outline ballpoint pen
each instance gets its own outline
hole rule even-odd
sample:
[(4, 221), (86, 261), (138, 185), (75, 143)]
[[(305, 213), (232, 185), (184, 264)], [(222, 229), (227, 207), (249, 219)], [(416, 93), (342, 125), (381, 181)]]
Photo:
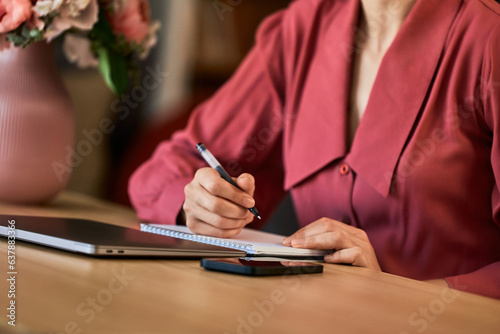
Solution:
[[(210, 152), (202, 143), (197, 143), (196, 147), (199, 152), (208, 164), (219, 173), (222, 178), (231, 184), (239, 189), (241, 189), (233, 180), (231, 177), (217, 160)], [(248, 209), (251, 213), (259, 219), (261, 219), (260, 215), (256, 207), (253, 207)]]

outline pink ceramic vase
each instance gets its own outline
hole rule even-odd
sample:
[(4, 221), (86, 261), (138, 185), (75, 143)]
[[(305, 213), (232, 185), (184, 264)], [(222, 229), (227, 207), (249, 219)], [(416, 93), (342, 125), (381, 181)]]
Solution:
[(53, 45), (38, 41), (24, 49), (14, 48), (0, 52), (0, 201), (14, 203), (34, 204), (48, 201), (64, 189), (67, 184), (72, 170), (70, 152), (74, 144), (75, 124), (75, 109), (56, 67)]

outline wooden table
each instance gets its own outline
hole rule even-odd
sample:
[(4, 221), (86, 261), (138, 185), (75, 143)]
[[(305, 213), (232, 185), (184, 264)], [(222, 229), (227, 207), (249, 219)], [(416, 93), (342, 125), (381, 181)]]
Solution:
[[(500, 301), (361, 268), (337, 265), (325, 265), (324, 274), (256, 278), (204, 271), (197, 260), (97, 259), (24, 243), (18, 241), (16, 245), (17, 276), (16, 287), (16, 328), (7, 325), (6, 314), (0, 316), (0, 332), (25, 333), (222, 333), (404, 333), (500, 333)], [(64, 194), (50, 204), (43, 207), (31, 207), (0, 204), (0, 213), (90, 218), (115, 224), (130, 226), (138, 224), (132, 210), (74, 194)], [(7, 273), (7, 242), (3, 237), (0, 241), (0, 268)], [(7, 286), (2, 278), (0, 297), (3, 313), (7, 313)]]

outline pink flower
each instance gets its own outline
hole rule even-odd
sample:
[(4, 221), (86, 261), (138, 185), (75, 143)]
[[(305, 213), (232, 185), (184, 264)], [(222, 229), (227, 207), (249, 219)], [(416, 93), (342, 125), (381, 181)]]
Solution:
[(150, 30), (150, 7), (147, 0), (113, 0), (112, 12), (109, 16), (109, 20), (114, 33), (123, 35), (128, 42), (134, 42), (140, 45), (148, 35)]
[(70, 34), (66, 34), (64, 39), (63, 46), (63, 50), (68, 60), (73, 63), (76, 63), (79, 68), (94, 68), (98, 66), (98, 59), (94, 55), (91, 49), (91, 43), (87, 38), (75, 35)]
[[(97, 0), (66, 0), (60, 1), (45, 0), (41, 1), (38, 1), (35, 11), (39, 7), (39, 13), (42, 17), (44, 10), (52, 11), (56, 10), (60, 14), (55, 17), (51, 25), (47, 27), (47, 30), (45, 36), (49, 41), (55, 38), (65, 31), (71, 28), (75, 28), (84, 31), (90, 31), (98, 19), (98, 13), (99, 9)], [(54, 3), (56, 8), (45, 8), (40, 5), (47, 2)]]
[(62, 4), (63, 0), (36, 0), (33, 4), (34, 6), (32, 15), (30, 19), (27, 23), (30, 29), (38, 28), (41, 32), (45, 27), (45, 23), (42, 19), (42, 17), (46, 16), (51, 13), (56, 11)]
[(7, 33), (15, 29), (28, 19), (30, 18), (31, 14), (32, 5), (30, 0), (0, 0), (0, 34)]

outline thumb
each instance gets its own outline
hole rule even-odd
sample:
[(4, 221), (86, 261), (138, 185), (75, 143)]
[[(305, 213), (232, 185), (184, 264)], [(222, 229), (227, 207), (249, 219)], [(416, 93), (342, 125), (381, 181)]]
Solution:
[(240, 188), (248, 194), (253, 197), (255, 189), (255, 180), (254, 178), (251, 174), (245, 173), (239, 176), (236, 180), (236, 182)]

